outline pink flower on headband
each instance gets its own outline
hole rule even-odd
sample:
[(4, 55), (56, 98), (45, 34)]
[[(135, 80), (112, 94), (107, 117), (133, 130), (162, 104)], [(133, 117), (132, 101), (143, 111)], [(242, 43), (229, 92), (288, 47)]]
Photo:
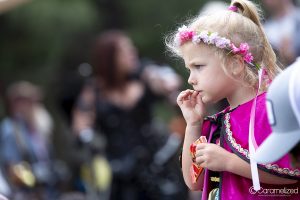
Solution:
[(233, 53), (238, 53), (242, 55), (248, 54), (247, 53), (249, 49), (249, 45), (246, 43), (241, 43), (239, 48), (238, 48), (232, 43), (231, 42), (231, 46)]
[(240, 46), (239, 50), (241, 51), (239, 53), (243, 55), (247, 54), (247, 53), (249, 49), (249, 45), (246, 43), (241, 43)]
[(187, 41), (192, 39), (195, 34), (195, 32), (193, 31), (188, 31), (180, 33), (180, 38), (182, 42), (183, 43)]
[(228, 10), (234, 11), (232, 12), (237, 12), (238, 10), (239, 9), (235, 6), (230, 6), (229, 5)]
[(252, 64), (253, 59), (254, 59), (251, 53), (250, 52), (248, 53), (247, 54), (243, 56), (244, 61), (250, 64), (251, 62)]
[(231, 45), (230, 44), (233, 53), (236, 54), (238, 54), (242, 56), (245, 62), (246, 61), (247, 63), (251, 63), (253, 61), (253, 57), (251, 53), (249, 51), (249, 45), (246, 43), (241, 43), (238, 49), (232, 42)]
[(236, 47), (232, 42), (230, 45), (230, 46), (232, 50), (233, 53), (235, 54), (239, 53), (240, 49)]
[(180, 45), (186, 42), (187, 41), (192, 40), (192, 39), (195, 34), (195, 32), (190, 30), (185, 26), (182, 26), (182, 27), (178, 29), (178, 32), (176, 36), (176, 41), (177, 39), (176, 43)]

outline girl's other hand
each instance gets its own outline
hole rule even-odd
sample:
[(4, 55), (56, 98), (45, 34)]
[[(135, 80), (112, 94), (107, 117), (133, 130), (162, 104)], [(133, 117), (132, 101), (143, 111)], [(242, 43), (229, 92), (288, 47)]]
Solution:
[(201, 167), (206, 168), (213, 171), (228, 171), (227, 167), (228, 168), (227, 164), (230, 163), (230, 160), (234, 154), (231, 153), (227, 151), (223, 148), (216, 144), (208, 143), (201, 143), (197, 145), (196, 150), (196, 163), (200, 165)]
[(206, 111), (204, 104), (202, 101), (200, 93), (197, 91), (192, 90), (188, 89), (188, 90), (183, 91), (178, 95), (177, 99), (177, 103), (179, 106), (181, 110), (186, 121), (187, 125), (194, 126), (200, 125), (201, 121), (202, 122), (205, 115)]

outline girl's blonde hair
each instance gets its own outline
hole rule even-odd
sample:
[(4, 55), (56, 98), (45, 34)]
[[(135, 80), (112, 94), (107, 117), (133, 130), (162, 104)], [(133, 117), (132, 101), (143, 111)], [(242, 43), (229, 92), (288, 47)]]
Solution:
[[(236, 13), (230, 10), (225, 10), (220, 12), (208, 14), (203, 16), (199, 16), (189, 22), (188, 28), (198, 31), (206, 30), (212, 32), (218, 32), (219, 35), (228, 39), (238, 47), (241, 43), (248, 43), (250, 47), (250, 51), (254, 58), (253, 63), (265, 67), (265, 68), (271, 81), (281, 70), (277, 64), (276, 56), (264, 32), (260, 19), (260, 10), (257, 5), (247, 0), (233, 0), (230, 6), (235, 6), (237, 9)], [(258, 79), (258, 72), (256, 68), (252, 66), (246, 67), (246, 70), (243, 79), (252, 86), (255, 87)], [(174, 40), (177, 32), (166, 38), (166, 44), (169, 50), (179, 56), (180, 56), (180, 49)], [(221, 53), (222, 57), (226, 60), (229, 53), (212, 45), (211, 47), (216, 49), (216, 52)]]

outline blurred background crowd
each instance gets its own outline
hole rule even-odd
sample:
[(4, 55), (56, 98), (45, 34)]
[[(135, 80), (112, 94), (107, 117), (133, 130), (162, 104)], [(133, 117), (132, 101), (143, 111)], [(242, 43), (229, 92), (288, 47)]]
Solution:
[[(67, 199), (110, 200), (188, 200), (199, 199), (197, 192), (190, 192), (184, 184), (178, 159), (184, 135), (185, 123), (176, 105), (176, 99), (178, 92), (188, 87), (186, 80), (188, 74), (180, 61), (169, 56), (164, 47), (164, 36), (187, 17), (210, 11), (216, 12), (220, 9), (227, 9), (226, 5), (227, 1), (166, 1), (145, 0), (141, 1), (125, 0), (0, 0), (0, 176), (0, 193), (11, 199), (22, 200), (63, 200)], [(266, 16), (265, 29), (283, 68), (294, 61), (300, 54), (300, 11), (295, 0), (263, 0), (258, 2), (263, 8)], [(210, 108), (210, 112), (216, 112), (226, 106), (226, 101)]]

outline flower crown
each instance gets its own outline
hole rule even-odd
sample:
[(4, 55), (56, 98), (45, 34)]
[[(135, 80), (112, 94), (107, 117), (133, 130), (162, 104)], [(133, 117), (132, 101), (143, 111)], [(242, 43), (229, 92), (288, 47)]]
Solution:
[(180, 46), (186, 42), (191, 40), (193, 43), (198, 44), (202, 42), (209, 45), (214, 45), (219, 48), (229, 50), (231, 53), (240, 55), (242, 56), (244, 61), (252, 66), (257, 67), (255, 68), (259, 69), (259, 65), (253, 63), (254, 58), (249, 50), (249, 46), (248, 43), (241, 43), (239, 47), (237, 47), (228, 39), (224, 37), (219, 36), (217, 32), (202, 31), (200, 32), (195, 31), (191, 30), (186, 26), (184, 25), (178, 29), (178, 32), (175, 37), (175, 42), (176, 46)]

